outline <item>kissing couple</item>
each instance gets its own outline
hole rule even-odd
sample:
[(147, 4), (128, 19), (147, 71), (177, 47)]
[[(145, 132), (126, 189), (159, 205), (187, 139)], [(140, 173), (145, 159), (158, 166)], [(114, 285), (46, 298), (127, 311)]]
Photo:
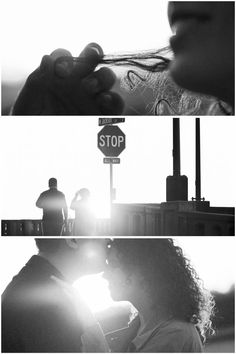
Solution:
[[(206, 335), (211, 329), (211, 321), (214, 310), (214, 301), (210, 293), (204, 289), (201, 281), (180, 247), (171, 239), (125, 238), (118, 238), (111, 240), (99, 238), (39, 238), (35, 240), (39, 253), (33, 256), (8, 285), (2, 296), (2, 352), (60, 353), (98, 352), (197, 352), (202, 352)], [(95, 316), (81, 298), (77, 296), (72, 286), (73, 282), (83, 276), (102, 272), (109, 285), (110, 293), (114, 301), (129, 301), (137, 310), (137, 316), (131, 320), (127, 326), (114, 332), (105, 333)]]

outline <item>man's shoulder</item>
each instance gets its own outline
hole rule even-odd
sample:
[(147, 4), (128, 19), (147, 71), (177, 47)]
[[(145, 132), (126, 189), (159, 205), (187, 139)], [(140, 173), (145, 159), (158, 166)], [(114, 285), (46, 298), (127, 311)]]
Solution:
[(43, 191), (40, 195), (40, 196), (44, 196), (50, 194), (50, 189)]
[(57, 193), (63, 197), (65, 197), (64, 193), (58, 190), (57, 189)]
[(15, 280), (11, 283), (5, 293), (4, 299), (2, 302), (2, 328), (4, 329), (5, 343), (5, 347), (14, 348), (19, 349), (22, 344), (22, 351), (33, 352), (81, 352), (81, 340), (82, 330), (74, 308), (61, 288), (47, 276), (41, 281), (34, 281), (30, 278), (25, 281), (16, 276)]
[[(35, 268), (36, 267), (32, 267), (30, 263), (31, 263), (33, 259), (38, 256), (33, 256), (22, 268), (13, 278), (6, 288), (2, 296), (3, 300), (7, 301), (9, 299), (13, 300), (14, 298), (19, 300), (19, 301), (24, 299), (25, 297), (25, 293), (37, 283), (37, 282), (42, 281), (42, 278)], [(19, 295), (21, 294), (22, 296)]]
[(43, 275), (37, 272), (30, 274), (21, 274), (14, 277), (5, 290), (2, 296), (2, 310), (7, 314), (13, 313), (23, 318), (28, 317), (33, 318), (36, 313), (42, 317), (47, 318), (47, 314), (54, 313), (54, 318), (57, 313), (59, 308), (67, 308), (68, 302), (66, 297), (63, 292), (48, 275)]
[(59, 196), (64, 198), (65, 197), (64, 193), (56, 189), (50, 189), (43, 191), (40, 196), (44, 197), (45, 196)]

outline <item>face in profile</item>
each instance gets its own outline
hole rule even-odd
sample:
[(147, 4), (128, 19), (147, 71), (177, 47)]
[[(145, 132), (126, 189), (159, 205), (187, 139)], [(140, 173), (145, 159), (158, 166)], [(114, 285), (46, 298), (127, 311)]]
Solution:
[(190, 90), (216, 96), (221, 99), (227, 101), (230, 94), (233, 95), (234, 87), (234, 2), (199, 1), (187, 2), (169, 2), (168, 9), (168, 16), (173, 35), (170, 40), (170, 44), (174, 54), (174, 58), (170, 66), (170, 72), (174, 80), (181, 86)]
[(110, 293), (113, 300), (116, 301), (132, 301), (134, 295), (135, 289), (133, 276), (126, 273), (120, 263), (116, 250), (112, 249), (107, 257), (107, 263), (105, 271), (103, 277), (108, 280)]

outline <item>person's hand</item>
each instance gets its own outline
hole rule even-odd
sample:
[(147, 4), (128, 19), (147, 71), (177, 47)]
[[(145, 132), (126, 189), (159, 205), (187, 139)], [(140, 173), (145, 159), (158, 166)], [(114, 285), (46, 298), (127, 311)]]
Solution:
[(96, 71), (94, 71), (103, 56), (103, 52), (100, 46), (95, 43), (88, 44), (80, 55), (77, 61), (73, 61), (70, 52), (60, 49), (55, 51), (50, 55), (46, 55), (43, 57), (39, 68), (34, 71), (28, 78), (24, 86), (17, 99), (12, 111), (12, 115), (118, 115), (122, 113), (124, 105), (122, 98), (117, 93), (110, 91), (116, 79), (115, 75), (109, 68), (103, 67)]

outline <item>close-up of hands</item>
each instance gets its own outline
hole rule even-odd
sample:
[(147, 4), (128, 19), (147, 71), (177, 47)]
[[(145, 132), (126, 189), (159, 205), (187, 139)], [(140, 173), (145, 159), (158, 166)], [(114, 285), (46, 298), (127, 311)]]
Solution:
[(112, 70), (106, 67), (102, 67), (95, 71), (103, 55), (103, 50), (97, 43), (90, 43), (84, 49), (76, 60), (72, 57), (71, 53), (64, 49), (58, 49), (52, 52), (51, 55), (45, 55), (42, 59), (40, 66), (33, 72), (29, 76), (15, 103), (12, 112), (13, 115), (108, 115), (118, 115), (123, 113), (124, 103), (120, 95), (111, 90), (116, 80), (116, 77)]

